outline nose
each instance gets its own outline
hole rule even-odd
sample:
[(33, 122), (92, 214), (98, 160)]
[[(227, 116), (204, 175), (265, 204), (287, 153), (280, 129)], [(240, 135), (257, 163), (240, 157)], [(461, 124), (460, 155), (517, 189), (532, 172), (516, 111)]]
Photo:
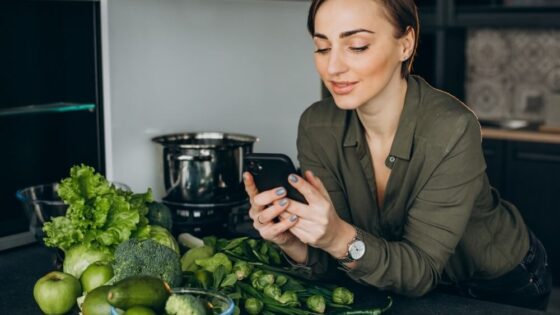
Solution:
[(328, 74), (333, 76), (344, 72), (347, 70), (347, 66), (340, 52), (338, 52), (333, 49), (332, 49), (330, 54), (329, 55), (328, 66), (327, 68)]

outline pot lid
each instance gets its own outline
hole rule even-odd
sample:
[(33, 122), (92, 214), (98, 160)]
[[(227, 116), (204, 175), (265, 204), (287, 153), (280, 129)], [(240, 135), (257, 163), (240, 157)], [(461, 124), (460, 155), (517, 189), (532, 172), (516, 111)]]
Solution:
[(167, 147), (191, 148), (195, 149), (223, 147), (233, 147), (251, 144), (259, 140), (256, 137), (249, 135), (233, 133), (217, 132), (188, 132), (184, 133), (179, 133), (164, 135), (152, 138), (152, 141)]

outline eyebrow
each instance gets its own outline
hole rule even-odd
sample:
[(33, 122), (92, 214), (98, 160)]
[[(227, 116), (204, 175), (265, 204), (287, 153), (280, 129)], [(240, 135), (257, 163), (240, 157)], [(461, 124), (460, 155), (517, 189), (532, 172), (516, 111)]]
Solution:
[[(358, 33), (364, 32), (372, 34), (374, 34), (374, 32), (366, 29), (361, 28), (359, 29), (358, 29), (347, 31), (340, 33), (339, 38), (343, 38), (348, 37), (354, 35)], [(325, 35), (320, 33), (316, 33), (315, 32), (314, 37), (316, 37), (328, 40), (328, 37)]]

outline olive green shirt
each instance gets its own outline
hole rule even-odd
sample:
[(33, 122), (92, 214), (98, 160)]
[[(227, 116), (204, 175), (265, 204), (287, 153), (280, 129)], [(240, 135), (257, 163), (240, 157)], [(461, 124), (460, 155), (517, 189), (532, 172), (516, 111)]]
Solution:
[[(298, 157), (302, 171), (310, 170), (321, 179), (329, 193), (336, 211), (342, 219), (363, 230), (366, 246), (365, 256), (357, 262), (357, 267), (347, 273), (355, 280), (378, 288), (412, 296), (423, 295), (443, 281), (458, 282), (471, 279), (491, 279), (510, 271), (522, 260), (529, 247), (528, 231), (519, 212), (512, 204), (500, 199), (499, 193), (490, 186), (485, 170), (486, 166), (481, 145), (481, 132), (477, 117), (462, 103), (452, 96), (432, 87), (419, 77), (409, 76), (405, 102), (391, 150), (384, 163), (391, 170), (382, 207), (378, 207), (373, 166), (363, 127), (355, 110), (339, 110), (331, 97), (311, 105), (301, 116), (297, 140)], [(319, 277), (338, 264), (327, 253), (309, 246), (306, 269), (312, 276)]]

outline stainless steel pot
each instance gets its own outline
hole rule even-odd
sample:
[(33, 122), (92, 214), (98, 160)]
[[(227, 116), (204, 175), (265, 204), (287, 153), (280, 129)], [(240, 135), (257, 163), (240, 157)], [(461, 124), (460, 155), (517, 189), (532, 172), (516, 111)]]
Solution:
[(253, 145), (257, 138), (248, 135), (214, 132), (192, 132), (159, 136), (151, 140), (163, 146), (163, 165), (166, 199), (182, 202), (191, 202), (195, 203), (208, 202), (217, 203), (244, 199), (246, 196), (242, 182), (242, 178), (244, 155), (251, 152)]

